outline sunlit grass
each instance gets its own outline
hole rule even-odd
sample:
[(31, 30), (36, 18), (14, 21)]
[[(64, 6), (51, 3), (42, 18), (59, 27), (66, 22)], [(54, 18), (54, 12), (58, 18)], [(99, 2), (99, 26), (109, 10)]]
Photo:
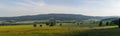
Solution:
[(94, 29), (101, 29), (105, 28), (103, 29), (108, 28), (113, 28), (117, 26), (113, 26), (99, 27), (92, 27), (94, 28), (88, 27), (81, 27), (77, 26), (67, 27), (63, 26), (65, 27), (59, 26), (51, 26), (53, 27), (43, 25), (43, 27), (39, 27), (38, 25), (38, 27), (34, 27), (31, 25), (20, 25), (16, 26), (0, 26), (0, 36), (74, 36), (74, 34), (80, 34), (77, 32), (81, 32), (88, 31)]

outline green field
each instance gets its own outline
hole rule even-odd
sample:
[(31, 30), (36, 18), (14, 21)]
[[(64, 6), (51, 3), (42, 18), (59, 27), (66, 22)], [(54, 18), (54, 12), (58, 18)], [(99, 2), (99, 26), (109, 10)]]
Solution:
[(14, 26), (0, 26), (0, 36), (120, 36), (119, 32), (120, 34), (120, 29), (116, 28), (118, 26), (111, 26), (97, 27), (87, 27), (73, 26), (51, 26), (53, 27), (47, 26), (40, 27), (38, 26), (39, 27), (34, 27), (31, 25), (18, 25)]

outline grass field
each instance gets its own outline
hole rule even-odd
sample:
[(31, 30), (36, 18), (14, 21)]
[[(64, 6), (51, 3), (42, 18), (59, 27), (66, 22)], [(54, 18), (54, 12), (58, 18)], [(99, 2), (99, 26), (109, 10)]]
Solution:
[(120, 34), (120, 29), (116, 28), (118, 26), (112, 26), (98, 27), (86, 27), (72, 26), (73, 27), (66, 26), (68, 27), (62, 26), (55, 26), (51, 27), (47, 26), (39, 27), (34, 27), (31, 25), (20, 25), (16, 26), (0, 26), (0, 36), (120, 36), (119, 32)]

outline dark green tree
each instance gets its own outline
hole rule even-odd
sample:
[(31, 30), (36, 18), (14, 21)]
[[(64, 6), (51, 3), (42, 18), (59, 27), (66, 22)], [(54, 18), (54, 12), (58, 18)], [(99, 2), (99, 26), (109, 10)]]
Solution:
[(42, 25), (39, 26), (42, 27)]
[(55, 26), (56, 24), (56, 19), (55, 18), (51, 18), (49, 21), (50, 26)]
[(50, 23), (48, 22), (46, 22), (46, 25), (50, 25)]
[(34, 22), (33, 27), (37, 27), (37, 22)]
[(108, 24), (111, 25), (117, 25), (112, 22), (112, 21)]
[(62, 24), (59, 25), (62, 26)]
[(106, 26), (110, 25), (109, 24), (109, 22), (106, 22)]
[(55, 26), (56, 23), (54, 22), (50, 22), (50, 26)]
[(101, 20), (99, 23), (99, 26), (103, 26), (101, 25), (103, 24)]
[(113, 22), (113, 23), (119, 26), (120, 29), (120, 18), (116, 20), (111, 21)]

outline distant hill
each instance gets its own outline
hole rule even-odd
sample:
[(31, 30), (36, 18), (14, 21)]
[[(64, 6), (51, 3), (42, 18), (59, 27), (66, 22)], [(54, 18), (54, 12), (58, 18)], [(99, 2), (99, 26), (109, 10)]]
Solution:
[(100, 21), (111, 21), (119, 19), (120, 17), (111, 17), (109, 18), (103, 19)]
[(0, 20), (4, 20), (9, 21), (10, 20), (21, 21), (34, 20), (49, 20), (51, 18), (55, 18), (57, 20), (77, 20), (78, 21), (91, 19), (102, 19), (104, 17), (96, 17), (83, 15), (80, 15), (76, 14), (78, 15), (74, 14), (42, 14), (38, 15), (34, 15), (24, 16), (12, 17), (0, 17)]

